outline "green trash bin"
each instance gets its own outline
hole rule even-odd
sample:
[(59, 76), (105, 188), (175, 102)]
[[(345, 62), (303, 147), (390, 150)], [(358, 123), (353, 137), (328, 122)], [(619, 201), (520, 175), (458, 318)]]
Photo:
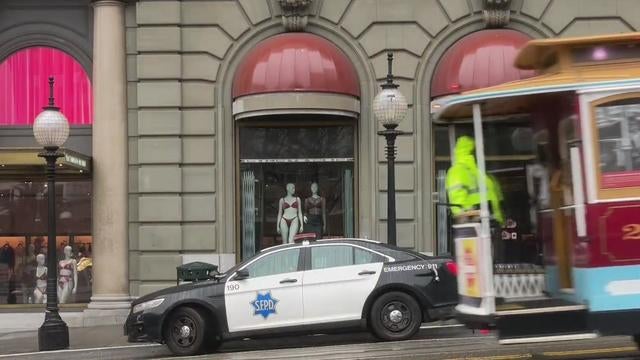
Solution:
[(179, 285), (180, 281), (191, 282), (196, 282), (201, 281), (208, 280), (212, 277), (210, 276), (218, 273), (218, 266), (212, 264), (201, 262), (194, 262), (188, 263), (177, 267), (177, 285)]

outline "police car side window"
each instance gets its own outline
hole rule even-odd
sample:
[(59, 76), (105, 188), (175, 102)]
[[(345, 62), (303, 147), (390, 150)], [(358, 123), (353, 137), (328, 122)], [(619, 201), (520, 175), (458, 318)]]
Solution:
[(380, 262), (385, 262), (385, 258), (375, 253), (358, 248), (354, 248), (354, 262), (356, 265), (360, 264), (364, 264)]
[(336, 267), (381, 262), (385, 261), (384, 257), (381, 256), (372, 252), (348, 245), (337, 245), (333, 246), (315, 246), (311, 248), (311, 269), (313, 270)]
[(353, 265), (353, 252), (352, 247), (343, 245), (337, 246), (316, 246), (311, 248), (311, 269), (313, 270), (320, 269), (343, 266)]
[(299, 249), (291, 249), (276, 252), (265, 256), (257, 260), (246, 268), (248, 270), (250, 278), (254, 278), (259, 277), (280, 274), (294, 272), (298, 270), (300, 251)]

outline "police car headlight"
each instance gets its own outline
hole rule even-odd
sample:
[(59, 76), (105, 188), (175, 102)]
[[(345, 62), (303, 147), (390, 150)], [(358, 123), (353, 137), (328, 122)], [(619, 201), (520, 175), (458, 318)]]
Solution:
[(150, 309), (154, 308), (162, 304), (164, 300), (164, 298), (160, 298), (148, 301), (138, 304), (134, 306), (132, 312), (135, 313), (141, 312)]

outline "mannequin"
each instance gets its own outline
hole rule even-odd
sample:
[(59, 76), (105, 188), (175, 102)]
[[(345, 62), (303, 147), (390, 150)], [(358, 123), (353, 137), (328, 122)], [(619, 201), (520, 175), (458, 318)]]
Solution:
[(26, 294), (26, 299), (24, 299), (26, 303), (33, 303), (34, 301), (33, 297), (34, 291), (36, 284), (36, 272), (37, 264), (35, 251), (35, 247), (32, 243), (27, 246), (26, 250), (26, 254), (24, 260), (24, 266), (22, 276), (22, 280), (23, 294)]
[(65, 259), (58, 262), (59, 273), (58, 280), (58, 297), (60, 303), (67, 303), (70, 299), (72, 294), (76, 294), (77, 277), (76, 260), (71, 258), (72, 252), (71, 246), (64, 246), (64, 253)]
[(279, 201), (277, 220), (277, 233), (282, 234), (283, 243), (293, 243), (296, 234), (303, 231), (302, 214), (302, 205), (299, 197), (294, 196), (295, 192), (295, 185), (289, 182), (286, 186), (286, 195), (282, 198)]
[(324, 198), (318, 195), (318, 184), (314, 181), (311, 185), (311, 196), (305, 199), (305, 208), (307, 215), (304, 219), (308, 226), (309, 231), (316, 234), (316, 239), (321, 239), (323, 234), (326, 232), (326, 203)]
[(34, 303), (40, 304), (42, 303), (46, 303), (47, 298), (46, 294), (47, 282), (47, 268), (45, 265), (45, 254), (38, 254), (36, 257), (37, 265), (35, 273), (36, 283), (33, 292), (34, 299)]

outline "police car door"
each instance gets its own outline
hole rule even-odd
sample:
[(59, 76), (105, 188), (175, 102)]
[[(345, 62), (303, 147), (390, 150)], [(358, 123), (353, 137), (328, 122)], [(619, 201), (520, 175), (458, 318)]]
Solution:
[(383, 255), (372, 252), (367, 249), (347, 244), (319, 244), (308, 247), (310, 254), (310, 260), (309, 269), (305, 271), (303, 291), (305, 323), (317, 323), (354, 320), (360, 319), (365, 301), (377, 284), (385, 259)]
[(245, 331), (296, 325), (303, 323), (302, 290), (303, 273), (302, 268), (302, 256), (300, 248), (290, 248), (267, 253), (257, 258), (242, 268), (247, 270), (249, 277), (240, 280), (237, 272), (231, 276), (225, 285), (225, 305), (229, 332)]

